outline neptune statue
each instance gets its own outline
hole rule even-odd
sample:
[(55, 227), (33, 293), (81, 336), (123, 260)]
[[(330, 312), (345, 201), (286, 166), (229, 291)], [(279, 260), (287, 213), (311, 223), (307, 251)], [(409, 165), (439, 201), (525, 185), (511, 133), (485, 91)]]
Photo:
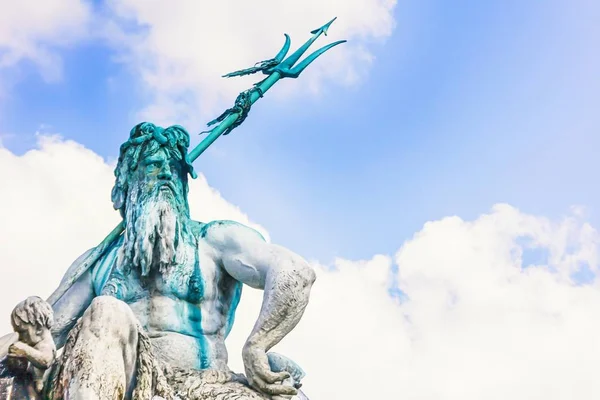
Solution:
[[(52, 399), (125, 399), (129, 400), (274, 399), (306, 398), (299, 389), (305, 372), (291, 360), (270, 350), (295, 327), (303, 315), (315, 277), (314, 271), (303, 258), (287, 249), (267, 242), (257, 231), (234, 221), (197, 222), (190, 218), (188, 199), (188, 178), (196, 176), (192, 163), (219, 135), (228, 133), (242, 122), (252, 105), (279, 79), (297, 76), (311, 62), (337, 42), (318, 50), (298, 65), (293, 66), (312, 43), (332, 22), (312, 32), (314, 37), (287, 59), (283, 60), (289, 48), (289, 36), (280, 54), (257, 68), (239, 71), (231, 76), (263, 71), (268, 77), (240, 95), (234, 106), (209, 125), (221, 122), (197, 148), (188, 153), (190, 138), (186, 129), (177, 125), (165, 128), (146, 122), (136, 125), (120, 150), (112, 196), (114, 208), (120, 212), (123, 222), (98, 246), (82, 254), (66, 272), (60, 285), (46, 303), (41, 298), (30, 298), (13, 311), (15, 334), (0, 339), (0, 399), (13, 398), (6, 388), (17, 383), (7, 380), (17, 367), (21, 376), (32, 370), (32, 385), (24, 390), (29, 398)], [(264, 296), (259, 316), (242, 350), (244, 374), (229, 370), (225, 340), (232, 327), (243, 285), (264, 290)], [(18, 385), (28, 385), (23, 378)]]

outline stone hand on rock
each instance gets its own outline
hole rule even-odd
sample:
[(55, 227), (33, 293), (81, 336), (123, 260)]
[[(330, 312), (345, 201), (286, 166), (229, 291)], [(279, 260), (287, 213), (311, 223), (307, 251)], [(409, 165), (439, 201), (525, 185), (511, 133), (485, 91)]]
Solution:
[[(305, 374), (301, 367), (292, 360), (280, 354), (273, 352), (269, 352), (267, 355), (270, 367), (273, 372), (287, 372), (291, 375), (281, 383), (284, 385), (299, 389), (302, 385), (301, 380), (304, 378)], [(292, 396), (273, 396), (271, 400), (281, 400), (290, 399)]]
[(286, 371), (276, 372), (272, 371), (269, 363), (269, 359), (265, 350), (255, 346), (246, 345), (243, 350), (243, 356), (245, 367), (245, 372), (250, 384), (263, 393), (273, 396), (294, 396), (299, 392), (295, 387), (284, 382), (291, 377), (290, 373)]

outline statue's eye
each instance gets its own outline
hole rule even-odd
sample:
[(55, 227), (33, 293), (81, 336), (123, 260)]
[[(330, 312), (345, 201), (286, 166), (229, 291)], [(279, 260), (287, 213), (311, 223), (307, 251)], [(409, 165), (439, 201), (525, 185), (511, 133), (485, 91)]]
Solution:
[(181, 162), (175, 160), (170, 162), (170, 166), (173, 171), (180, 171), (182, 169)]
[(160, 168), (161, 162), (159, 161), (148, 161), (146, 164), (146, 166), (147, 170), (151, 171), (152, 170), (156, 170), (154, 169)]

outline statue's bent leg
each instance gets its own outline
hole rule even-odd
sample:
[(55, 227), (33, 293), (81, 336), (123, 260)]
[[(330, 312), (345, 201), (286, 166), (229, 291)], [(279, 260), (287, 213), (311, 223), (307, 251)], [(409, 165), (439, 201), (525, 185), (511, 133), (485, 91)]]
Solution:
[(65, 398), (78, 399), (111, 399), (119, 400), (129, 397), (135, 383), (136, 356), (138, 341), (138, 324), (136, 319), (128, 305), (121, 301), (109, 296), (101, 296), (94, 299), (91, 305), (85, 312), (80, 322), (80, 330), (72, 349), (63, 367), (68, 382), (65, 392)]

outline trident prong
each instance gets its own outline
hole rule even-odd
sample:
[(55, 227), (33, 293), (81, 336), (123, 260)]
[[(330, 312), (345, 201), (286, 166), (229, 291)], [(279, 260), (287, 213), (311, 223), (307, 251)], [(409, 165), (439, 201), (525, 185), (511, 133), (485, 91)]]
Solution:
[(281, 63), (284, 58), (289, 50), (291, 42), (290, 38), (288, 34), (284, 34), (285, 36), (285, 42), (282, 48), (278, 54), (274, 58), (258, 62), (252, 67), (236, 71), (224, 75), (221, 77), (231, 77), (248, 75), (256, 73), (260, 71), (264, 71), (269, 70)]
[(313, 36), (291, 55), (282, 62), (270, 68), (263, 70), (263, 73), (270, 74), (277, 72), (283, 77), (290, 78), (297, 78), (302, 71), (312, 62), (322, 54), (331, 48), (345, 42), (345, 40), (336, 42), (321, 48), (310, 55), (296, 67), (294, 66), (311, 45), (316, 41), (321, 34), (327, 35), (327, 32), (332, 23), (338, 18), (336, 17), (321, 27), (310, 32)]
[[(313, 37), (287, 59), (282, 62), (290, 47), (290, 37), (286, 34), (285, 44), (275, 58), (261, 62), (255, 67), (229, 74), (226, 76), (237, 76), (250, 74), (260, 71), (270, 74), (265, 79), (255, 84), (252, 88), (240, 93), (233, 107), (225, 111), (220, 117), (213, 121), (209, 125), (220, 123), (208, 131), (209, 135), (186, 156), (190, 163), (197, 159), (210, 145), (222, 135), (228, 133), (233, 129), (241, 124), (248, 114), (251, 105), (264, 95), (276, 82), (285, 77), (296, 78), (314, 60), (329, 49), (346, 41), (341, 41), (330, 44), (316, 51), (294, 68), (294, 65), (316, 39), (322, 34), (326, 34), (329, 27), (335, 20), (335, 18), (322, 27), (312, 31)], [(99, 260), (114, 242), (124, 232), (125, 226), (122, 221), (104, 240), (85, 257), (75, 270), (71, 271), (68, 279), (63, 280), (56, 291), (49, 297), (48, 302), (53, 306), (73, 286), (75, 282)]]
[(309, 65), (321, 55), (333, 47), (346, 42), (346, 40), (338, 41), (325, 46), (312, 53), (296, 66), (294, 66), (312, 44), (322, 34), (326, 35), (330, 26), (338, 18), (336, 17), (321, 27), (312, 31), (312, 37), (290, 56), (284, 59), (290, 47), (291, 41), (289, 35), (285, 34), (286, 40), (284, 45), (275, 58), (263, 61), (250, 68), (233, 72), (223, 76), (228, 77), (247, 75), (261, 71), (268, 76), (260, 82), (254, 84), (253, 87), (241, 93), (236, 99), (234, 106), (226, 110), (217, 118), (209, 122), (208, 126), (221, 123), (208, 131), (200, 132), (209, 134), (190, 154), (190, 158), (193, 159), (201, 154), (219, 136), (228, 134), (245, 120), (253, 103), (263, 96), (277, 81), (283, 78), (297, 78), (304, 70)]
[[(291, 42), (289, 35), (285, 34), (285, 42), (283, 47), (274, 58), (257, 63), (252, 67), (223, 75), (223, 77), (230, 77), (248, 75), (256, 73), (260, 71), (267, 75), (271, 75), (277, 72), (281, 78), (297, 78), (303, 70), (317, 58), (328, 50), (342, 43), (347, 42), (344, 40), (335, 42), (325, 46), (314, 52), (310, 55), (298, 65), (294, 66), (302, 56), (321, 34), (327, 36), (327, 32), (332, 23), (338, 18), (336, 17), (318, 29), (311, 31), (312, 37), (290, 56), (284, 60), (290, 48)], [(256, 86), (261, 85), (262, 81), (254, 85)]]
[(285, 37), (285, 41), (284, 45), (280, 51), (276, 56), (274, 59), (279, 63), (281, 63), (281, 62), (287, 54), (290, 48), (291, 42), (290, 36), (286, 33), (284, 33)]
[(336, 17), (333, 18), (333, 19), (323, 26), (310, 32), (312, 34), (317, 34), (321, 32), (326, 36), (327, 36), (327, 32), (332, 23), (338, 18)]
[(296, 66), (292, 68), (283, 65), (283, 63), (271, 69), (280, 73), (282, 77), (289, 78), (297, 78), (304, 69), (321, 55), (330, 49), (338, 45), (346, 42), (346, 40), (342, 40), (332, 43), (321, 48), (311, 54)]

